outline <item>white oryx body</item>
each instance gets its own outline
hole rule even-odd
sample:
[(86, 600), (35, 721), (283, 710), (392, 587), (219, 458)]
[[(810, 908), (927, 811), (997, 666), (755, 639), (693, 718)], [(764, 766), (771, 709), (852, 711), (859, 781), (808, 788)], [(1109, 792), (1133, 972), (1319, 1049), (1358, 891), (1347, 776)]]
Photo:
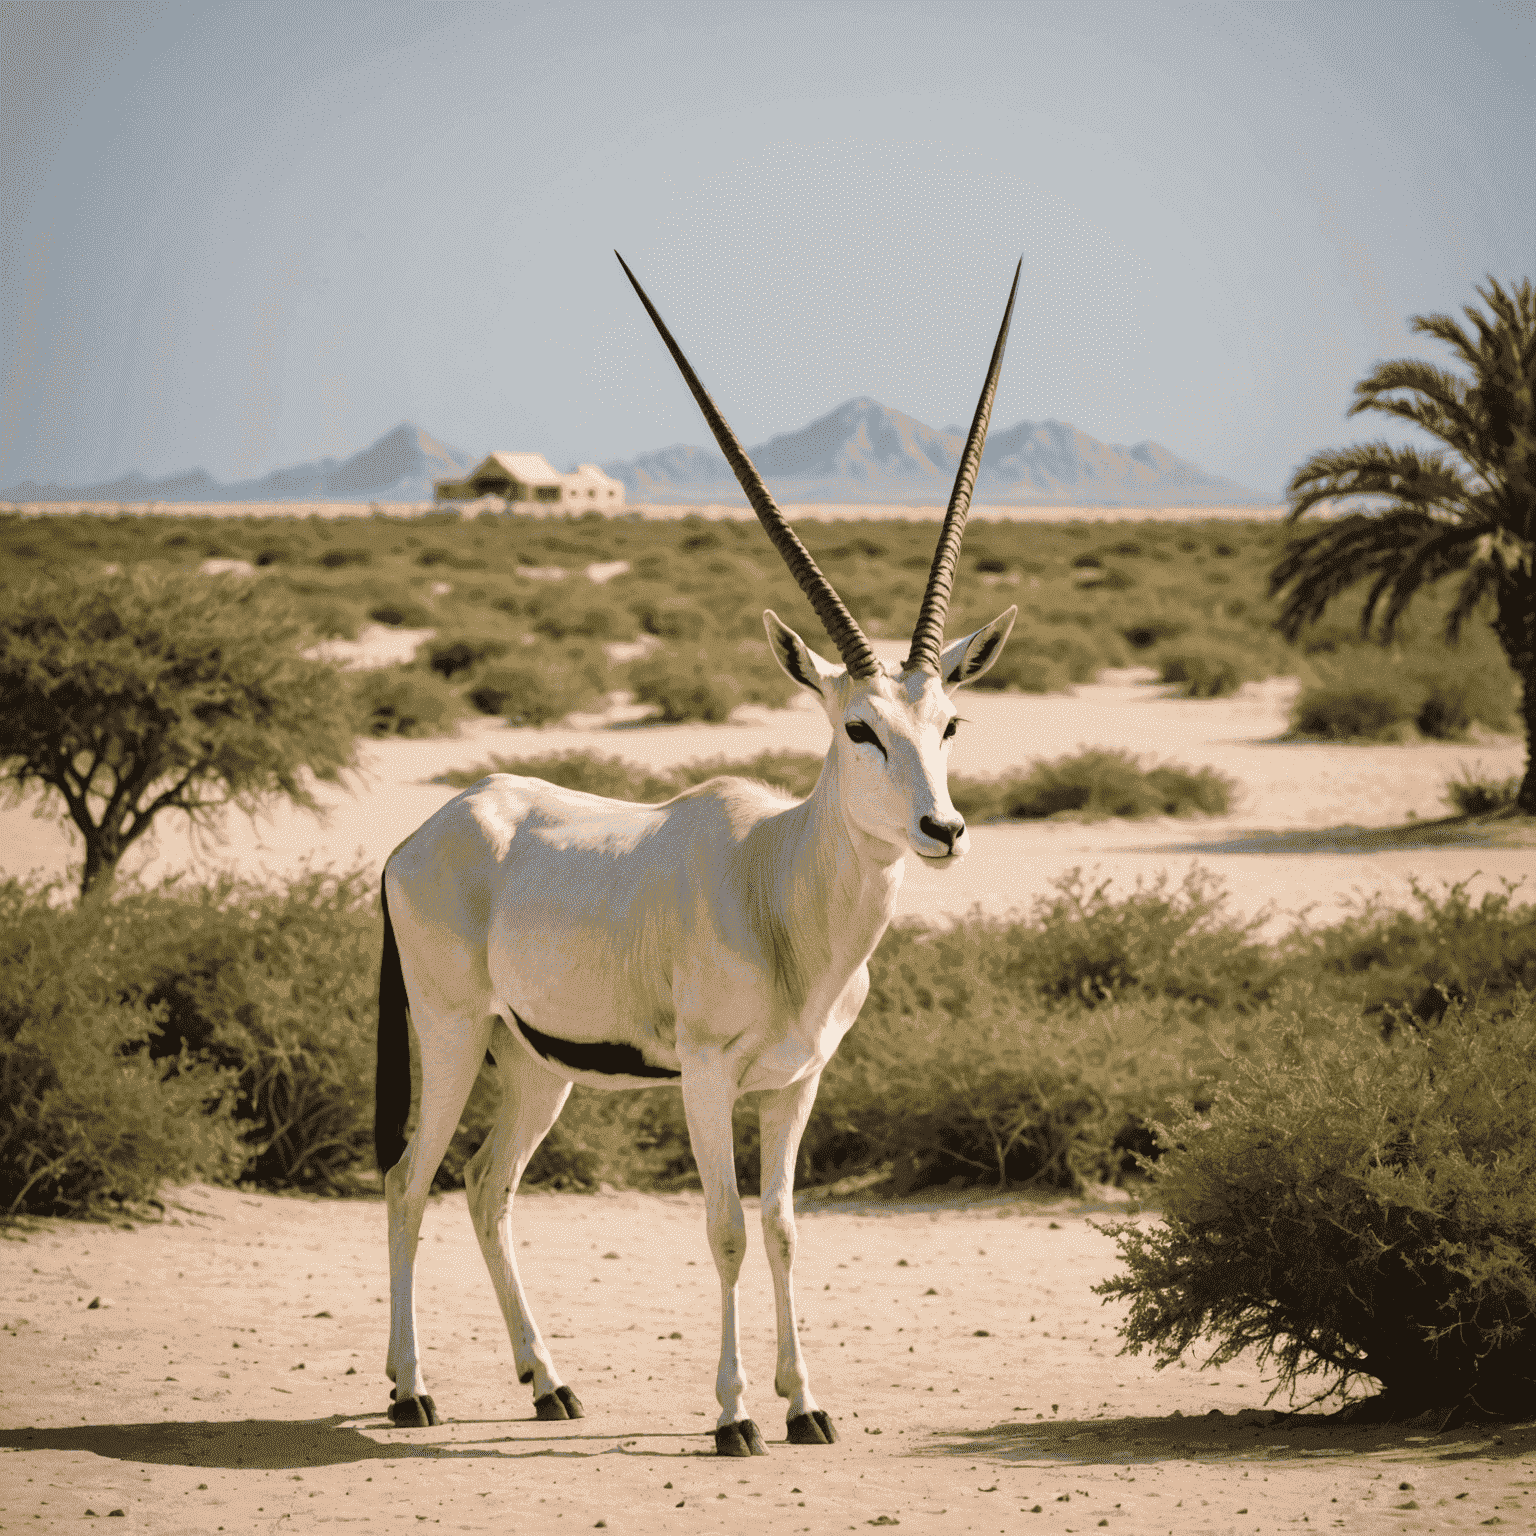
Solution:
[[(927, 601), (908, 663), (896, 674), (882, 668), (794, 536), (759, 510), (849, 663), (829, 665), (771, 613), (764, 616), (775, 655), (791, 678), (819, 698), (833, 733), (818, 785), (803, 803), (746, 779), (714, 778), (657, 807), (621, 802), (508, 775), (492, 775), (455, 797), (392, 853), (385, 870), (385, 955), (381, 974), (378, 1145), (388, 1199), (392, 1310), (387, 1372), (396, 1383), (391, 1418), (404, 1425), (437, 1422), (423, 1376), (414, 1315), (414, 1258), (426, 1197), (483, 1060), (493, 1058), (503, 1094), (496, 1126), (465, 1169), (471, 1214), (511, 1336), (519, 1380), (531, 1384), (539, 1418), (581, 1417), (528, 1310), (515, 1262), (510, 1209), (520, 1176), (577, 1082), (608, 1089), (678, 1084), (706, 1201), (708, 1238), (723, 1286), (717, 1447), (724, 1455), (760, 1454), (763, 1445), (747, 1410), (736, 1315), (736, 1282), (745, 1252), (745, 1224), (734, 1173), (732, 1109), (741, 1094), (757, 1094), (762, 1134), (762, 1222), (779, 1324), (775, 1390), (787, 1400), (790, 1441), (812, 1445), (836, 1438), (830, 1419), (814, 1402), (795, 1328), (793, 1179), (796, 1157), (822, 1070), (856, 1017), (869, 989), (867, 962), (890, 921), (908, 853), (943, 867), (965, 854), (968, 834), (947, 793), (947, 746), (957, 724), (950, 693), (986, 670), (1001, 651), (1016, 609), (940, 651), (943, 604)], [(410, 1094), (406, 1016), (421, 1053), (421, 1097), (417, 1131), (403, 1139)], [(1001, 335), (973, 436), (972, 479), (1003, 348)], [(652, 310), (702, 405), (708, 400)], [(939, 551), (959, 552), (948, 521)], [(723, 448), (735, 439), (710, 416)]]

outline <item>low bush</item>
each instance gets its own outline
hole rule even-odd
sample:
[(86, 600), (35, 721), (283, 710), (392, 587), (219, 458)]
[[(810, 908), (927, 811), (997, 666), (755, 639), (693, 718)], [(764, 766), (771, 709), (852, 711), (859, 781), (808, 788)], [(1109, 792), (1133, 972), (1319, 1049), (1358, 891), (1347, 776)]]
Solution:
[(1521, 780), (1518, 775), (1505, 778), (1495, 778), (1463, 768), (1460, 777), (1447, 781), (1443, 797), (1459, 816), (1480, 816), (1511, 809), (1515, 806)]
[(368, 610), (368, 617), (374, 622), (389, 626), (404, 626), (414, 628), (429, 628), (435, 621), (434, 613), (421, 603), (406, 599), (386, 599), (377, 603)]
[(429, 667), (444, 678), (450, 680), (470, 671), (483, 662), (505, 656), (512, 648), (512, 641), (504, 636), (478, 634), (474, 635), (457, 634), (437, 637), (426, 647), (426, 660)]
[(1289, 735), (1295, 738), (1342, 741), (1401, 741), (1413, 711), (1403, 691), (1372, 683), (1354, 684), (1318, 684), (1302, 690), (1291, 710)]
[(1095, 1288), (1107, 1299), (1129, 1301), (1128, 1350), (1152, 1349), (1163, 1366), (1204, 1340), (1213, 1345), (1207, 1363), (1222, 1365), (1250, 1348), (1278, 1367), (1280, 1390), (1292, 1390), (1300, 1377), (1321, 1372), (1343, 1387), (1368, 1377), (1384, 1388), (1373, 1418), (1409, 1418), (1429, 1409), (1523, 1414), (1536, 1387), (1536, 1109), (1536, 1008), (1529, 994), (1509, 1013), (1458, 1005), (1434, 1027), (1385, 1040), (1339, 1017), (1287, 1025), (1269, 1052), (1239, 1065), (1235, 1079), (1203, 1110), (1184, 1109), (1165, 1131), (1165, 1154), (1152, 1171), (1164, 1218), (1158, 1227), (1115, 1227), (1127, 1272)]
[(560, 719), (573, 711), (596, 702), (594, 691), (570, 672), (560, 672), (534, 663), (500, 665), (487, 668), (467, 691), (468, 700), (483, 714), (504, 716), (509, 725), (540, 725)]
[(1024, 775), (992, 780), (951, 779), (951, 799), (961, 814), (972, 820), (1007, 819), (1035, 819), (1069, 815), (1089, 819), (1225, 813), (1236, 785), (1211, 768), (1194, 769), (1162, 764), (1144, 770), (1133, 755), (1121, 750), (1091, 749), (1050, 762), (1038, 763)]
[(356, 877), (311, 876), (276, 894), (228, 881), (197, 891), (170, 886), (73, 908), (53, 906), (46, 887), (0, 888), (0, 1038), (8, 1115), (0, 1124), (0, 1173), (11, 1209), (73, 1211), (148, 1197), (161, 1180), (247, 1176), (270, 1186), (341, 1188), (368, 1150), (378, 920), (368, 888)]
[(1251, 669), (1244, 658), (1232, 653), (1205, 649), (1174, 649), (1159, 653), (1160, 682), (1179, 685), (1179, 691), (1184, 697), (1197, 698), (1227, 697), (1236, 692), (1251, 677)]
[(361, 729), (374, 736), (430, 737), (450, 734), (465, 713), (460, 697), (434, 673), (413, 664), (367, 670), (352, 674), (354, 699), (360, 716)]
[(729, 646), (667, 646), (629, 665), (628, 680), (639, 702), (656, 705), (658, 719), (670, 723), (694, 720), (724, 722), (739, 703), (759, 703), (777, 707), (786, 704), (796, 689), (772, 659), (765, 641), (743, 640)]
[(1279, 947), (1290, 973), (1321, 988), (1336, 1003), (1349, 1006), (1388, 1029), (1403, 1015), (1420, 1022), (1436, 1020), (1453, 1004), (1476, 999), (1497, 1012), (1523, 992), (1536, 992), (1536, 906), (1517, 903), (1518, 883), (1471, 899), (1465, 882), (1448, 885), (1439, 895), (1414, 881), (1415, 910), (1389, 909), (1370, 903), (1341, 922), (1322, 929), (1293, 932)]

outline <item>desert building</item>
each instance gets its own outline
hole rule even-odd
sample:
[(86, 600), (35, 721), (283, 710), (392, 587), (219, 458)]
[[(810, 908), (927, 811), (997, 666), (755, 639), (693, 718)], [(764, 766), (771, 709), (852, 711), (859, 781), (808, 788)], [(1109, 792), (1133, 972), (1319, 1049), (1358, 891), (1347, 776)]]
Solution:
[(473, 500), (487, 496), (501, 497), (509, 504), (538, 504), (580, 510), (618, 511), (624, 507), (625, 496), (623, 483), (607, 475), (596, 464), (581, 464), (571, 475), (558, 472), (538, 453), (491, 452), (463, 478), (434, 481), (435, 499), (441, 501)]

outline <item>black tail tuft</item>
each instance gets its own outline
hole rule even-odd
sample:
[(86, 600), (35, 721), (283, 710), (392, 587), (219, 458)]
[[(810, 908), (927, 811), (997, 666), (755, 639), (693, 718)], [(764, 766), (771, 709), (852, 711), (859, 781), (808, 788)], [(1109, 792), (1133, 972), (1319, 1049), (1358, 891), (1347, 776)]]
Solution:
[(407, 1016), (407, 996), (397, 945), (387, 904), (387, 890), (381, 882), (381, 903), (383, 914), (383, 948), (380, 972), (376, 1083), (375, 1147), (379, 1171), (386, 1174), (400, 1159), (406, 1147), (406, 1126), (409, 1115), (412, 1089)]

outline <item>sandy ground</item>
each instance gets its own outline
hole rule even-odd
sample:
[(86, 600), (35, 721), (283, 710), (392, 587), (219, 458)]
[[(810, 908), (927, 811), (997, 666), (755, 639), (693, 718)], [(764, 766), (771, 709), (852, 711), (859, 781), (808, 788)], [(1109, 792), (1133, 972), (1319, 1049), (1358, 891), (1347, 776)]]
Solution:
[[(1329, 922), (1372, 895), (1392, 904), (1411, 904), (1415, 881), (1435, 891), (1464, 880), (1475, 895), (1536, 873), (1536, 852), (1527, 833), (1524, 846), (1489, 846), (1488, 833), (1413, 824), (1445, 817), (1444, 782), (1466, 769), (1503, 777), (1523, 769), (1523, 745), (1510, 737), (1468, 745), (1337, 746), (1282, 743), (1294, 683), (1281, 679), (1248, 686), (1233, 700), (1181, 701), (1132, 670), (1064, 695), (1037, 697), (970, 692), (960, 700), (965, 721), (951, 757), (953, 772), (982, 777), (1091, 746), (1125, 748), (1144, 758), (1216, 768), (1239, 785), (1232, 813), (1218, 818), (1083, 823), (1067, 821), (976, 827), (971, 854), (955, 869), (908, 868), (897, 915), (941, 923), (978, 907), (992, 914), (1025, 909), (1074, 866), (1122, 891), (1165, 874), (1177, 881), (1199, 867), (1226, 886), (1234, 912), (1266, 918), (1268, 932), (1279, 933), (1298, 921)], [(657, 769), (700, 758), (746, 759), (768, 749), (824, 753), (829, 726), (809, 698), (788, 710), (745, 709), (727, 725), (650, 726), (633, 720), (633, 710), (542, 729), (507, 729), (494, 722), (475, 722), (453, 739), (364, 743), (358, 770), (343, 787), (319, 786), (324, 818), (286, 808), (256, 822), (231, 815), (215, 839), (193, 840), (184, 825), (164, 819), (124, 865), (148, 876), (231, 867), (256, 876), (282, 877), (309, 863), (380, 870), (389, 852), (456, 791), (430, 782), (437, 774), (488, 760), (584, 749)], [(80, 855), (72, 833), (54, 821), (35, 818), (36, 800), (0, 810), (0, 873), (60, 875)], [(378, 629), (379, 655), (395, 660), (406, 635)], [(903, 645), (877, 641), (876, 647), (897, 661)]]
[(894, 1523), (914, 1532), (1269, 1532), (1307, 1528), (1371, 1532), (1533, 1527), (1536, 1422), (1435, 1434), (1428, 1423), (1367, 1429), (1323, 1423), (1330, 1399), (1291, 1419), (1266, 1408), (1266, 1383), (1251, 1362), (1156, 1372), (1145, 1359), (1117, 1354), (1116, 1315), (1089, 1291), (1117, 1262), (1101, 1226), (1126, 1208), (1000, 1197), (813, 1206), (801, 1218), (798, 1303), (815, 1387), (842, 1437), (835, 1447), (788, 1447), (772, 1385), (773, 1319), (766, 1265), (754, 1225), (743, 1279), (744, 1353), (770, 1455), (745, 1461), (713, 1456), (718, 1293), (698, 1196), (529, 1194), (515, 1215), (526, 1286), (561, 1368), (588, 1408), (581, 1422), (535, 1422), (459, 1194), (433, 1200), (423, 1228), (418, 1310), (441, 1427), (397, 1431), (386, 1420), (387, 1261), (380, 1201), (322, 1202), (197, 1187), (169, 1196), (165, 1222), (130, 1230), (63, 1222), (25, 1222), (0, 1247), (5, 1372), (0, 1381), (0, 1530), (79, 1530), (95, 1516), (146, 1532), (275, 1532), (350, 1525), (373, 1530), (697, 1532), (838, 1532)]

